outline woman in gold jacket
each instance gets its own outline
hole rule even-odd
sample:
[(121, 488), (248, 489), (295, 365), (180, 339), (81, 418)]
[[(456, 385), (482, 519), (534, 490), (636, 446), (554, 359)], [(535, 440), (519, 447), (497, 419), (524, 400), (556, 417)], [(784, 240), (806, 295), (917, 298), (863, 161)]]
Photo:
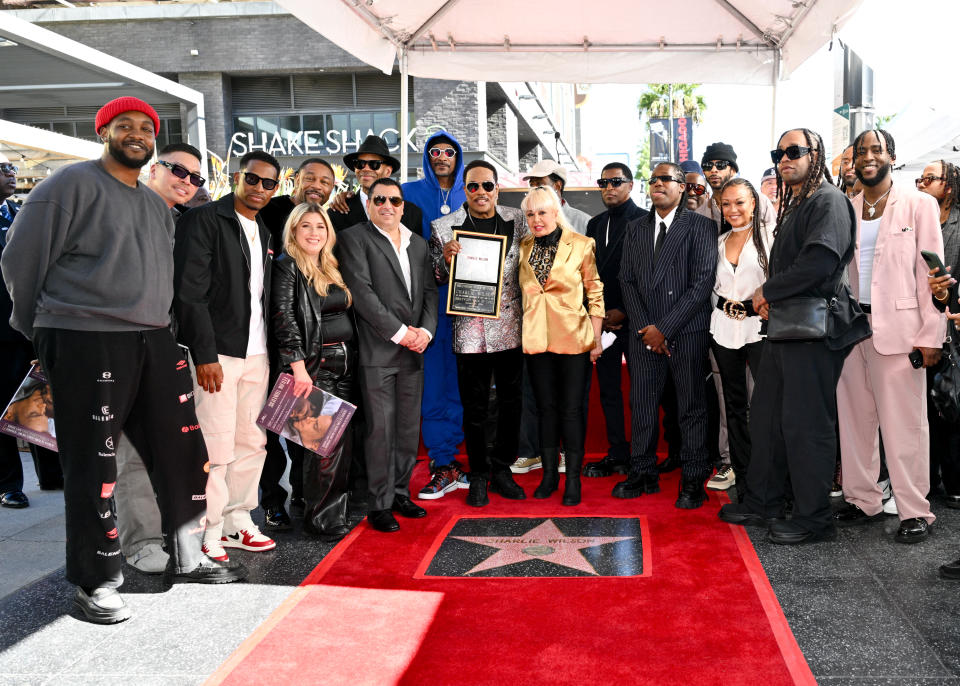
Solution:
[(580, 504), (580, 475), (584, 456), (585, 426), (582, 403), (592, 364), (602, 353), (600, 337), (604, 315), (603, 288), (596, 265), (594, 240), (576, 233), (564, 218), (559, 198), (551, 188), (543, 186), (531, 190), (521, 204), (531, 233), (521, 241), (519, 261), (519, 280), (523, 303), (522, 344), (538, 409), (543, 478), (533, 497), (546, 498), (558, 489), (560, 443), (566, 452), (566, 478), (563, 505)]

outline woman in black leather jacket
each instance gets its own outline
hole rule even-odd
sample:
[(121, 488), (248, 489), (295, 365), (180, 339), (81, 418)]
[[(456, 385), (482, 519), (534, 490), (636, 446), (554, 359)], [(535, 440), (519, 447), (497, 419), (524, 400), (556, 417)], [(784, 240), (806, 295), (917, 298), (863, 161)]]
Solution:
[[(357, 362), (356, 337), (350, 294), (343, 280), (333, 253), (336, 237), (327, 213), (319, 204), (303, 203), (294, 208), (287, 220), (283, 235), (284, 254), (274, 261), (271, 293), (273, 330), (281, 371), (293, 374), (295, 395), (303, 397), (315, 386), (352, 403), (356, 403), (355, 371)], [(353, 440), (352, 422), (334, 453), (325, 457), (287, 441), (288, 452), (303, 453), (303, 487), (306, 504), (304, 530), (328, 540), (337, 540), (346, 535), (347, 479)]]

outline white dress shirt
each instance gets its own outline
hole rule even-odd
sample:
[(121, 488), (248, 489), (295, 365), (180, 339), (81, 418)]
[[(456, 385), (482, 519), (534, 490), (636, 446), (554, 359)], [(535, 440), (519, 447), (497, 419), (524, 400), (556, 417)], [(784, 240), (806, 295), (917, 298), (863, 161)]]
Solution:
[[(408, 251), (412, 234), (410, 230), (402, 224), (399, 225), (400, 237), (400, 245), (398, 249), (391, 236), (374, 223), (374, 227), (386, 238), (390, 246), (396, 254), (409, 298), (413, 299), (412, 292), (411, 269)], [(390, 340), (396, 344), (400, 344), (400, 341), (406, 336), (409, 326), (402, 323), (400, 327)], [(428, 337), (433, 338), (427, 330)]]
[[(745, 243), (739, 256), (736, 270), (726, 257), (725, 242), (735, 232), (729, 231), (718, 238), (718, 259), (715, 284), (712, 299), (714, 307), (711, 316), (710, 331), (715, 341), (720, 345), (729, 349), (738, 349), (747, 344), (760, 341), (761, 318), (757, 316), (738, 320), (730, 318), (722, 311), (715, 308), (720, 296), (730, 300), (743, 301), (751, 299), (756, 289), (762, 285), (766, 279), (758, 260), (758, 253), (752, 235)], [(762, 239), (769, 259), (770, 251), (773, 241), (773, 228), (767, 224), (762, 230)]]

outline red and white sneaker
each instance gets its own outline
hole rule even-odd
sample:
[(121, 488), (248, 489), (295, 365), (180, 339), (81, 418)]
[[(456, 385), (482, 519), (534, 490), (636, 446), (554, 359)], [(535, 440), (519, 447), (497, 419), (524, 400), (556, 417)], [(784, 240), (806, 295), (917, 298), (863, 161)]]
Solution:
[(223, 547), (219, 542), (213, 541), (203, 543), (201, 550), (203, 553), (212, 559), (221, 562), (229, 562), (229, 557)]
[(237, 548), (255, 552), (273, 550), (276, 545), (274, 540), (261, 533), (257, 526), (251, 524), (248, 527), (231, 534), (224, 534), (221, 539), (221, 545), (225, 548)]

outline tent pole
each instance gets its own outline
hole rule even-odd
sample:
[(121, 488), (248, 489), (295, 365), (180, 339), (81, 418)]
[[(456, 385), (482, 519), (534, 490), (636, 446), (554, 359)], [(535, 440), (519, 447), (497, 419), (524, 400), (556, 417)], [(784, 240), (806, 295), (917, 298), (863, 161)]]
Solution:
[(401, 164), (400, 175), (400, 182), (405, 184), (408, 176), (409, 126), (409, 104), (407, 48), (403, 47), (400, 51), (401, 90), (400, 135), (400, 160)]
[(771, 102), (771, 146), (776, 147), (778, 141), (777, 136), (776, 118), (777, 110), (777, 103), (781, 58), (781, 52), (779, 48), (774, 51), (773, 70), (772, 95)]

